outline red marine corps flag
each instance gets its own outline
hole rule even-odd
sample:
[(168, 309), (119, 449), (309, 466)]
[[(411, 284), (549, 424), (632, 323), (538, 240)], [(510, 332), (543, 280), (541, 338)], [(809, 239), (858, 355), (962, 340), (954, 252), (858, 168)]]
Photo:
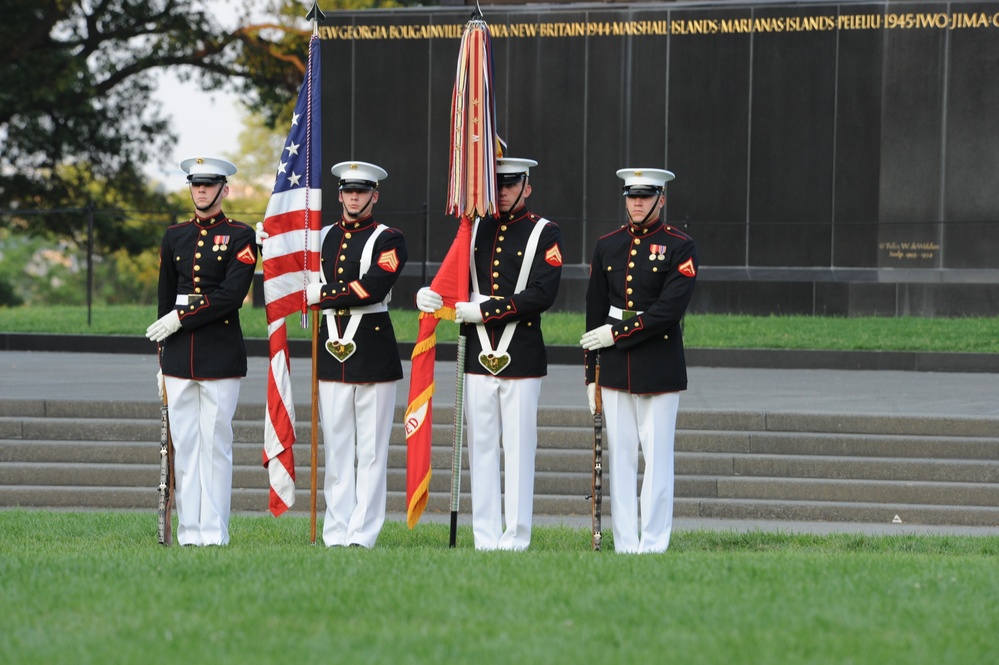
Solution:
[(315, 34), (311, 38), (305, 78), (293, 114), (290, 131), (279, 161), (273, 192), (266, 209), (264, 225), (266, 236), (263, 246), (264, 295), (268, 328), (270, 362), (267, 387), (263, 463), (268, 470), (270, 489), (269, 509), (278, 517), (295, 503), (295, 469), (292, 447), (295, 442), (295, 410), (292, 396), (285, 316), (301, 312), (303, 328), (308, 322), (305, 287), (318, 269), (319, 232), (321, 228), (320, 81), (320, 41)]
[[(421, 313), (418, 338), (412, 354), (411, 382), (405, 420), (408, 453), (407, 466), (407, 523), (411, 529), (418, 521), (426, 505), (431, 475), (432, 397), (434, 391), (435, 331), (438, 321), (443, 318), (454, 320), (454, 303), (468, 301), (471, 230), (474, 218), (497, 214), (496, 153), (498, 146), (495, 119), (495, 95), (493, 85), (493, 64), (489, 29), (477, 6), (472, 18), (467, 24), (461, 40), (452, 101), (450, 132), (450, 161), (447, 212), (460, 218), (458, 233), (430, 288), (442, 296), (445, 305), (433, 314)], [(455, 413), (455, 434), (452, 453), (451, 546), (454, 546), (460, 482), (460, 461), (463, 417), (464, 337), (459, 337), (457, 367)]]

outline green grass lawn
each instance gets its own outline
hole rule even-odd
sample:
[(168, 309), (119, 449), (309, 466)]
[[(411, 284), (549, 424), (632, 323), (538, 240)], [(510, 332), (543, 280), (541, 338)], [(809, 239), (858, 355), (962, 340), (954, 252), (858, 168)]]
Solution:
[(474, 552), (468, 527), (460, 528), (457, 549), (447, 549), (448, 525), (388, 523), (373, 551), (308, 545), (308, 517), (234, 516), (229, 547), (164, 548), (156, 544), (155, 514), (28, 511), (0, 510), (0, 622), (0, 663), (134, 663), (702, 663), (959, 664), (995, 662), (999, 641), (999, 576), (996, 571), (999, 537), (818, 535), (678, 531), (667, 554), (641, 556), (589, 551), (589, 531), (565, 527), (537, 527), (531, 548), (523, 553)]
[[(880, 317), (848, 318), (795, 316), (689, 315), (684, 322), (685, 341), (688, 347), (912, 351), (999, 353), (999, 317), (933, 319), (909, 317), (892, 318)], [(149, 324), (156, 318), (154, 306), (95, 306), (91, 313), (91, 326), (87, 322), (87, 311), (84, 306), (0, 308), (0, 332), (22, 332), (113, 335), (142, 335)], [(544, 315), (543, 325), (547, 342), (553, 345), (577, 345), (584, 328), (584, 316), (578, 313), (551, 312)], [(392, 317), (399, 341), (414, 341), (417, 333), (418, 311), (393, 308)], [(264, 309), (245, 306), (240, 314), (245, 336), (249, 338), (266, 338), (266, 322)], [(299, 316), (287, 318), (289, 338), (309, 339), (312, 333), (301, 328)], [(457, 339), (457, 325), (444, 321), (437, 326), (438, 341), (447, 342)]]

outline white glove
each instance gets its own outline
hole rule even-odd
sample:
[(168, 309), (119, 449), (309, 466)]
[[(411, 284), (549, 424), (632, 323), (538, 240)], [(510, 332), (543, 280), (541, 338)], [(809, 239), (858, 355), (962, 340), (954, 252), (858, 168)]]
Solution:
[(165, 339), (172, 334), (180, 330), (181, 326), (179, 318), (179, 314), (177, 310), (173, 310), (156, 321), (147, 328), (146, 337), (155, 342), (159, 342)]
[(157, 383), (157, 390), (159, 397), (162, 403), (164, 392), (164, 387), (162, 370), (160, 369), (157, 373), (156, 377)]
[(423, 287), (416, 293), (416, 303), (417, 307), (421, 312), (430, 313), (434, 313), (443, 306), (443, 297), (429, 288), (431, 287)]
[(595, 350), (613, 346), (614, 342), (612, 328), (611, 324), (605, 324), (597, 328), (586, 332), (582, 336), (580, 344), (585, 350)]
[(596, 411), (596, 390), (597, 384), (594, 382), (587, 384), (586, 387), (587, 399), (591, 415), (595, 415)]
[(261, 247), (263, 246), (263, 241), (269, 237), (269, 233), (265, 232), (262, 221), (256, 224), (256, 229), (255, 233), (256, 237), (256, 244)]
[(312, 282), (307, 285), (306, 293), (308, 305), (314, 305), (318, 304), (322, 296), (322, 289), (324, 285), (320, 282)]
[(456, 318), (456, 323), (463, 323), (474, 324), (481, 323), (483, 320), (480, 306), (476, 303), (468, 302), (459, 302), (455, 304)]

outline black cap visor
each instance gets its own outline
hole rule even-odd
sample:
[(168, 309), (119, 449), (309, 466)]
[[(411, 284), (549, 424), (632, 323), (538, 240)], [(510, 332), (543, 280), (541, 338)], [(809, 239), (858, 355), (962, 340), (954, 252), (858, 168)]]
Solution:
[(500, 186), (510, 186), (518, 183), (527, 178), (527, 173), (523, 172), (516, 173), (503, 173), (497, 175), (497, 179)]
[(210, 185), (224, 183), (227, 181), (225, 176), (210, 174), (196, 174), (188, 176), (188, 181), (193, 185), (201, 185), (199, 184)]
[(368, 191), (377, 189), (377, 183), (366, 180), (339, 180), (339, 189), (342, 191)]
[(634, 185), (632, 186), (627, 186), (623, 188), (623, 195), (627, 197), (647, 198), (657, 196), (663, 192), (662, 188), (657, 187), (650, 185)]

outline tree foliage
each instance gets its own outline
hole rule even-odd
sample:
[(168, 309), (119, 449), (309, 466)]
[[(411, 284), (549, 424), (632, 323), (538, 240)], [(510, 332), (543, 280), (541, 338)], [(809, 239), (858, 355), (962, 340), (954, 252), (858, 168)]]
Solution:
[[(311, 2), (296, 0), (5, 0), (0, 36), (0, 210), (107, 208), (136, 211), (170, 209), (168, 197), (149, 190), (142, 168), (158, 154), (171, 148), (177, 139), (163, 111), (151, 97), (162, 69), (199, 77), (205, 89), (230, 89), (240, 93), (240, 99), (268, 128), (285, 127), (303, 78), (310, 30), (304, 16)], [(26, 218), (2, 213), (0, 225), (79, 239), (79, 214), (69, 214)], [(98, 235), (103, 246), (112, 249), (129, 246), (131, 240), (122, 215), (97, 215)], [(325, 12), (339, 7), (396, 6), (395, 0), (340, 0), (320, 3)], [(268, 16), (268, 21), (251, 22), (249, 16)], [(221, 10), (235, 13), (221, 17), (214, 13)]]

